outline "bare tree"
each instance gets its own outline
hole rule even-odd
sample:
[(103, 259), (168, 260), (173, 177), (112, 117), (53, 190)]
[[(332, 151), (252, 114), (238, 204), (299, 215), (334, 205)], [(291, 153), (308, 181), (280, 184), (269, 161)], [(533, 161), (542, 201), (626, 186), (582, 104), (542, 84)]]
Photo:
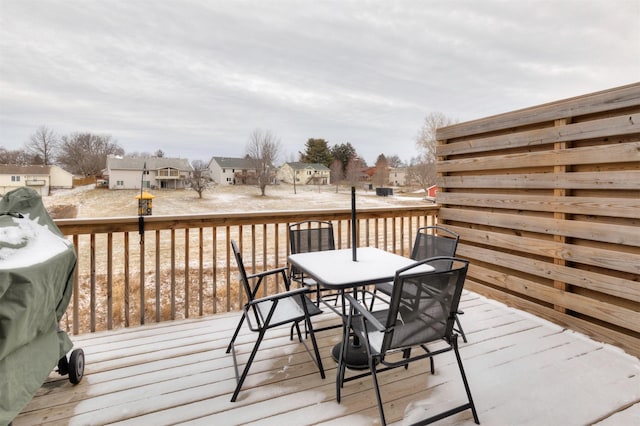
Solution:
[(23, 149), (17, 150), (8, 150), (0, 146), (0, 164), (21, 165), (30, 165), (30, 157)]
[(350, 186), (355, 186), (362, 181), (363, 170), (366, 168), (366, 163), (359, 157), (356, 156), (351, 159), (347, 165), (346, 172), (346, 179)]
[(408, 169), (408, 179), (417, 185), (426, 192), (431, 185), (435, 182), (436, 174), (435, 162), (433, 158), (425, 154), (411, 159), (410, 165)]
[(384, 155), (380, 154), (377, 159), (375, 165), (375, 171), (373, 177), (373, 183), (378, 187), (383, 187), (387, 185), (389, 181), (389, 168), (388, 161)]
[(335, 183), (336, 187), (336, 194), (338, 191), (339, 186), (345, 178), (344, 172), (344, 168), (341, 160), (335, 158), (331, 164), (330, 171), (330, 180)]
[(437, 143), (436, 136), (436, 130), (441, 127), (445, 127), (456, 123), (457, 121), (446, 116), (440, 112), (431, 112), (426, 116), (422, 126), (420, 129), (416, 138), (416, 145), (422, 152), (428, 162), (435, 162), (435, 155)]
[(257, 174), (257, 180), (262, 196), (266, 196), (266, 186), (271, 183), (275, 174), (274, 164), (277, 160), (280, 154), (281, 148), (280, 140), (273, 134), (269, 131), (264, 131), (257, 129), (251, 133), (247, 147), (246, 152), (247, 157), (252, 161)]
[(72, 173), (84, 176), (90, 176), (97, 175), (100, 171), (106, 167), (106, 160), (108, 155), (124, 155), (124, 151), (116, 142), (112, 140), (110, 135), (97, 135), (89, 133), (75, 133), (68, 136), (63, 136), (61, 140), (60, 151), (58, 160), (66, 169)]
[(32, 158), (32, 163), (47, 165), (53, 164), (59, 142), (59, 140), (55, 133), (50, 129), (44, 126), (40, 126), (35, 133), (31, 135), (29, 141), (25, 143), (25, 150)]
[(193, 170), (191, 175), (188, 179), (188, 183), (190, 184), (191, 188), (195, 190), (198, 194), (198, 195), (201, 200), (203, 192), (214, 185), (216, 184), (211, 178), (209, 172), (206, 162), (201, 160), (193, 160), (192, 163)]
[(150, 158), (155, 156), (150, 153), (145, 151), (133, 151), (131, 152), (127, 152), (126, 155), (127, 157), (144, 158)]
[(398, 155), (394, 154), (395, 155), (388, 156), (386, 157), (388, 164), (389, 167), (394, 168), (398, 168), (403, 166), (404, 165), (402, 160), (400, 159)]

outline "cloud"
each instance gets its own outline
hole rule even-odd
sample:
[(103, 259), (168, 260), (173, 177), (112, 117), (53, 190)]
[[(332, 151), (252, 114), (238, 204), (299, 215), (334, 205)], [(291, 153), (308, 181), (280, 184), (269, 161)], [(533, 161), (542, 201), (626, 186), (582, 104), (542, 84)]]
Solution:
[(289, 157), (297, 155), (308, 138), (325, 138), (332, 144), (350, 142), (369, 164), (381, 153), (408, 160), (416, 155), (414, 139), (425, 115), (433, 111), (464, 121), (631, 83), (640, 75), (640, 0), (545, 1), (521, 2), (493, 1), (333, 1), (313, 2), (289, 0), (191, 1), (154, 0), (82, 1), (0, 0), (0, 145), (12, 150), (21, 147), (38, 126), (45, 125), (62, 134), (83, 130), (110, 134), (128, 151), (164, 151), (167, 155), (206, 160), (213, 155), (242, 156), (251, 130), (265, 128), (280, 136)]

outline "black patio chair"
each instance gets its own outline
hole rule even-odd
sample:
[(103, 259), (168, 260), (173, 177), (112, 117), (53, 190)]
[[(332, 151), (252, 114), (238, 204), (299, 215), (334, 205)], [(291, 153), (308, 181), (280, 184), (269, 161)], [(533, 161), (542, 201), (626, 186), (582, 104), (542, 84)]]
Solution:
[[(335, 249), (335, 242), (332, 222), (327, 221), (313, 220), (307, 220), (289, 225), (289, 237), (291, 254), (322, 251)], [(319, 305), (323, 293), (331, 293), (333, 296), (338, 297), (330, 290), (326, 289), (322, 289), (314, 279), (305, 275), (292, 265), (290, 271), (290, 280), (297, 282), (304, 287), (315, 290), (316, 296), (316, 305)]]
[[(459, 238), (458, 234), (442, 226), (426, 226), (418, 229), (416, 235), (411, 255), (411, 258), (415, 260), (423, 260), (429, 258), (441, 256), (447, 256), (451, 257), (455, 256)], [(378, 284), (374, 287), (373, 296), (371, 303), (371, 309), (376, 298), (387, 301), (393, 291), (391, 282)], [(464, 342), (467, 343), (467, 339), (458, 317), (460, 315), (464, 314), (463, 310), (459, 310), (456, 317), (456, 327)], [(377, 297), (377, 291), (387, 296), (385, 299)]]
[[(455, 354), (467, 397), (467, 402), (442, 412), (419, 422), (419, 424), (428, 424), (468, 409), (472, 411), (475, 423), (480, 424), (459, 352), (457, 340), (458, 336), (454, 329), (454, 325), (458, 307), (468, 268), (468, 261), (451, 257), (439, 257), (419, 261), (396, 272), (393, 285), (393, 291), (388, 309), (371, 311), (349, 295), (345, 295), (350, 304), (350, 310), (345, 325), (345, 331), (337, 369), (336, 390), (337, 401), (340, 402), (340, 392), (345, 382), (359, 379), (368, 375), (372, 375), (382, 425), (386, 424), (377, 373), (403, 366), (407, 367), (409, 363), (426, 358), (430, 358), (431, 374), (435, 372), (433, 357), (452, 350)], [(365, 345), (368, 357), (369, 371), (346, 378), (346, 349), (348, 340), (351, 335), (360, 339)], [(431, 351), (428, 344), (444, 341), (447, 346)]]
[[(266, 331), (272, 328), (287, 324), (293, 324), (297, 331), (298, 338), (316, 364), (323, 379), (325, 375), (314, 332), (310, 317), (321, 313), (320, 309), (307, 297), (307, 288), (302, 288), (290, 290), (286, 267), (269, 270), (259, 273), (247, 275), (240, 252), (235, 241), (231, 240), (231, 245), (238, 267), (241, 283), (248, 300), (243, 309), (243, 314), (226, 351), (228, 353), (233, 350), (233, 358), (237, 384), (230, 402), (235, 402), (252, 363), (257, 353)], [(250, 330), (259, 333), (251, 353), (241, 375), (238, 375), (238, 368), (235, 349), (235, 341), (245, 320)], [(266, 282), (265, 278), (271, 276), (277, 277), (279, 275), (285, 283), (287, 291), (269, 296), (256, 298), (261, 284)], [(307, 345), (303, 340), (298, 323), (305, 321), (306, 328), (312, 342), (315, 358)]]

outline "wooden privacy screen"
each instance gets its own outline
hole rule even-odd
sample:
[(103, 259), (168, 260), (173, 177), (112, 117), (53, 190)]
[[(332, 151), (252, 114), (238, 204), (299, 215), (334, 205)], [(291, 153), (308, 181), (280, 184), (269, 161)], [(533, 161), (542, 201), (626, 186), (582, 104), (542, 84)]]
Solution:
[(457, 254), (471, 260), (466, 288), (620, 347), (636, 356), (640, 356), (640, 83), (438, 129), (438, 202), (441, 206), (439, 221), (460, 234), (461, 238)]

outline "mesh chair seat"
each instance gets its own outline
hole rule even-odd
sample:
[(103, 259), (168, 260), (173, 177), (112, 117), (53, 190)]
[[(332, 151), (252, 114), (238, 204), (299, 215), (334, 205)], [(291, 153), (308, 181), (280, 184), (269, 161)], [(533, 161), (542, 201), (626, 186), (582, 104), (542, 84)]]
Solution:
[[(303, 253), (330, 250), (335, 250), (335, 242), (332, 222), (326, 221), (310, 220), (294, 223), (289, 226), (289, 238), (291, 254)], [(320, 288), (315, 279), (305, 275), (293, 266), (290, 269), (290, 279), (297, 282), (303, 286), (314, 289), (316, 294), (316, 303), (318, 306), (323, 294), (329, 293), (335, 296), (335, 291)]]
[[(302, 305), (303, 303), (299, 297), (292, 297), (282, 299), (278, 302), (270, 319), (269, 326), (273, 327), (294, 322), (300, 322), (305, 320), (305, 310)], [(275, 302), (272, 299), (268, 298), (264, 300), (260, 299), (255, 299), (251, 305), (253, 310), (255, 309), (261, 323), (265, 324), (269, 314)], [(309, 316), (314, 316), (323, 312), (317, 307), (315, 303), (306, 297), (303, 298)], [(296, 292), (291, 292), (292, 296)], [(250, 320), (251, 316), (248, 319)]]
[[(258, 293), (262, 284), (270, 277), (279, 278), (283, 280), (286, 289), (290, 289), (286, 267), (278, 268), (251, 275), (247, 275), (241, 255), (236, 243), (232, 239), (231, 244), (237, 264), (240, 277), (240, 282), (248, 301), (244, 306), (242, 315), (226, 351), (228, 353), (232, 351), (237, 384), (231, 399), (231, 403), (236, 400), (265, 334), (266, 330), (287, 324), (292, 324), (292, 330), (296, 329), (299, 341), (302, 343), (316, 365), (323, 380), (325, 375), (314, 332), (310, 317), (321, 313), (320, 309), (307, 297), (307, 289), (302, 288), (287, 291), (259, 298), (255, 297)], [(250, 331), (257, 332), (258, 336), (247, 362), (241, 374), (238, 374), (238, 367), (235, 349), (235, 341), (246, 319)], [(312, 341), (313, 353), (303, 340), (300, 330), (299, 323), (304, 321), (307, 333)]]
[[(337, 369), (336, 388), (337, 402), (341, 400), (341, 389), (346, 382), (357, 380), (368, 375), (372, 376), (382, 424), (386, 423), (377, 373), (399, 367), (408, 366), (411, 362), (426, 358), (430, 359), (431, 373), (434, 373), (433, 357), (453, 350), (467, 395), (467, 401), (419, 422), (419, 424), (431, 423), (466, 410), (471, 410), (475, 422), (480, 424), (459, 352), (456, 333), (454, 326), (462, 291), (468, 268), (468, 261), (451, 257), (439, 257), (419, 261), (396, 272), (388, 308), (372, 312), (350, 295), (345, 295), (350, 305)], [(366, 345), (369, 372), (346, 377), (346, 357), (349, 338), (352, 335)], [(444, 346), (440, 344), (437, 350), (432, 351), (427, 347), (434, 342), (445, 342)], [(387, 356), (398, 352), (402, 353), (402, 359)]]
[[(439, 338), (442, 332), (441, 328), (441, 324), (426, 319), (422, 322), (412, 322), (406, 323), (399, 317), (393, 326), (394, 331), (391, 343), (391, 348), (399, 351), (420, 344), (425, 341), (433, 341)], [(352, 325), (354, 332), (362, 337), (366, 333), (373, 355), (380, 355), (382, 351), (382, 344), (384, 336), (384, 331), (372, 330), (370, 325), (366, 331), (360, 322), (356, 321)], [(388, 310), (374, 311), (372, 314), (381, 324), (386, 321), (388, 314)]]
[[(458, 234), (446, 228), (439, 226), (428, 226), (418, 228), (411, 255), (411, 259), (420, 260), (441, 256), (447, 256), (451, 257), (455, 256), (459, 238)], [(393, 283), (389, 282), (374, 285), (373, 298), (371, 302), (371, 309), (376, 298), (381, 299), (375, 295), (378, 292), (387, 296), (387, 298), (391, 296), (393, 292)], [(456, 329), (462, 337), (466, 344), (467, 339), (458, 317), (456, 315)], [(465, 312), (458, 310), (457, 315), (461, 315)]]

